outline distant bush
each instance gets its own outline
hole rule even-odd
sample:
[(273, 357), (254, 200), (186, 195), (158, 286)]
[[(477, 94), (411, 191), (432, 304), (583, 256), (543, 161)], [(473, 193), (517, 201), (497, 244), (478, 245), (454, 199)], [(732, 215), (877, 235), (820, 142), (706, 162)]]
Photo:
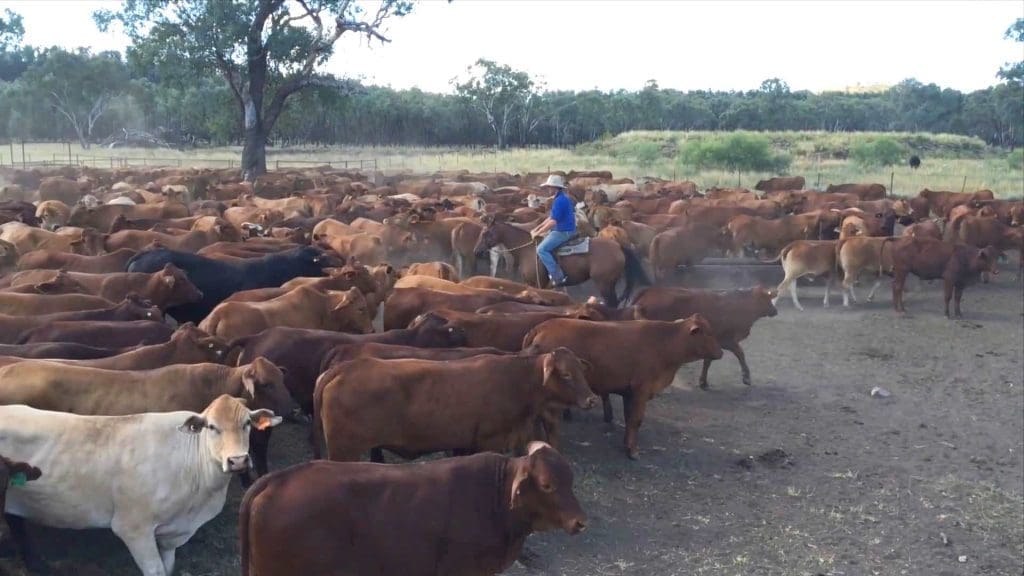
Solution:
[(699, 169), (714, 168), (745, 172), (764, 172), (781, 173), (787, 170), (792, 160), (788, 154), (775, 152), (769, 139), (760, 135), (742, 132), (735, 132), (691, 141), (683, 145), (678, 156), (678, 164)]
[(1012, 170), (1018, 170), (1016, 171), (1024, 170), (1024, 148), (1020, 148), (1008, 154), (1006, 159), (1008, 164)]
[(891, 166), (902, 163), (908, 152), (906, 147), (892, 138), (882, 137), (869, 141), (855, 143), (850, 150), (850, 158), (859, 165), (865, 167)]
[(626, 156), (630, 157), (639, 167), (647, 168), (654, 164), (662, 155), (661, 147), (658, 143), (649, 141), (639, 141), (633, 143), (627, 151)]

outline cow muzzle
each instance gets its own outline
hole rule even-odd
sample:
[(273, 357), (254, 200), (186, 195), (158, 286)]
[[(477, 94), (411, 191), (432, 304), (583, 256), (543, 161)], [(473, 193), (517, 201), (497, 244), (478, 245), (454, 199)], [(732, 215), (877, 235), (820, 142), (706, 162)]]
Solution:
[(589, 410), (595, 407), (599, 399), (596, 395), (591, 394), (581, 400), (578, 404), (579, 408), (585, 410)]
[(224, 472), (228, 473), (243, 472), (248, 471), (251, 465), (250, 455), (246, 454), (235, 456), (230, 456), (225, 459), (223, 464)]
[(565, 524), (564, 529), (567, 534), (572, 535), (576, 535), (582, 533), (586, 528), (586, 519), (583, 517), (575, 517), (569, 519)]

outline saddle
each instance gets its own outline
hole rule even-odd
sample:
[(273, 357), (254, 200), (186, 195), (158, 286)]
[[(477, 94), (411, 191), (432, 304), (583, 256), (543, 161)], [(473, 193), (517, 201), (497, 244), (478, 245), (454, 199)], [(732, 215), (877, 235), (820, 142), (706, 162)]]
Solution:
[(586, 236), (580, 236), (578, 235), (571, 238), (565, 243), (558, 247), (555, 252), (557, 256), (566, 256), (582, 254), (586, 254), (589, 252), (590, 238)]

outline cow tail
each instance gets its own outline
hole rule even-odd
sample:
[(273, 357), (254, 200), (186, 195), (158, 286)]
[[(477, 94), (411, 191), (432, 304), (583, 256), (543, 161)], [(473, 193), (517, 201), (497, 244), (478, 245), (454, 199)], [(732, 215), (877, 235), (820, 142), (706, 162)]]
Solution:
[(959, 234), (959, 232), (962, 222), (967, 214), (963, 214), (949, 222), (944, 234), (944, 240), (952, 243), (956, 243), (956, 239)]
[(322, 377), (328, 373), (324, 372), (317, 380), (313, 398), (313, 408), (311, 438), (311, 447), (314, 459), (322, 459), (322, 452), (321, 448), (325, 446), (325, 436), (322, 413), (323, 411), (323, 397), (327, 382), (321, 382)]
[(243, 496), (240, 506), (239, 515), (239, 540), (241, 571), (241, 576), (260, 576), (251, 572), (250, 559), (250, 525), (253, 502), (266, 488), (268, 483), (268, 476), (263, 476), (257, 480), (246, 492)]
[(542, 322), (531, 329), (524, 337), (521, 348), (525, 349), (531, 346), (538, 333), (539, 329), (544, 323)]
[(836, 241), (834, 263), (833, 276), (837, 281), (842, 277), (839, 275), (843, 273), (840, 261), (841, 250), (843, 246), (847, 239), (846, 238), (842, 238)]
[(880, 245), (879, 258), (879, 266), (878, 275), (881, 276), (884, 272), (883, 259), (885, 247), (888, 243), (896, 240), (896, 237), (885, 237)]
[(621, 248), (625, 258), (625, 286), (624, 291), (620, 299), (620, 305), (625, 306), (632, 292), (635, 285), (641, 285), (650, 286), (652, 283), (643, 267), (642, 262), (634, 250), (626, 247)]
[(777, 255), (773, 258), (769, 259), (759, 259), (760, 262), (765, 263), (771, 263), (778, 262), (784, 259), (786, 255), (792, 248), (795, 242), (791, 242), (781, 249)]

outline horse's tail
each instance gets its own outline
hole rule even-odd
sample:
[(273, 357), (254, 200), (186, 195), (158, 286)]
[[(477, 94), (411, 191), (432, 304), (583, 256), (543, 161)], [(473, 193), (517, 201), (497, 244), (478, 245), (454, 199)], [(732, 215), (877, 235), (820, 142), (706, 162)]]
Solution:
[(625, 258), (624, 273), (625, 271), (625, 288), (620, 300), (620, 305), (624, 306), (628, 304), (628, 300), (635, 286), (638, 285), (650, 286), (652, 283), (643, 267), (641, 259), (633, 249), (623, 246), (621, 248)]

